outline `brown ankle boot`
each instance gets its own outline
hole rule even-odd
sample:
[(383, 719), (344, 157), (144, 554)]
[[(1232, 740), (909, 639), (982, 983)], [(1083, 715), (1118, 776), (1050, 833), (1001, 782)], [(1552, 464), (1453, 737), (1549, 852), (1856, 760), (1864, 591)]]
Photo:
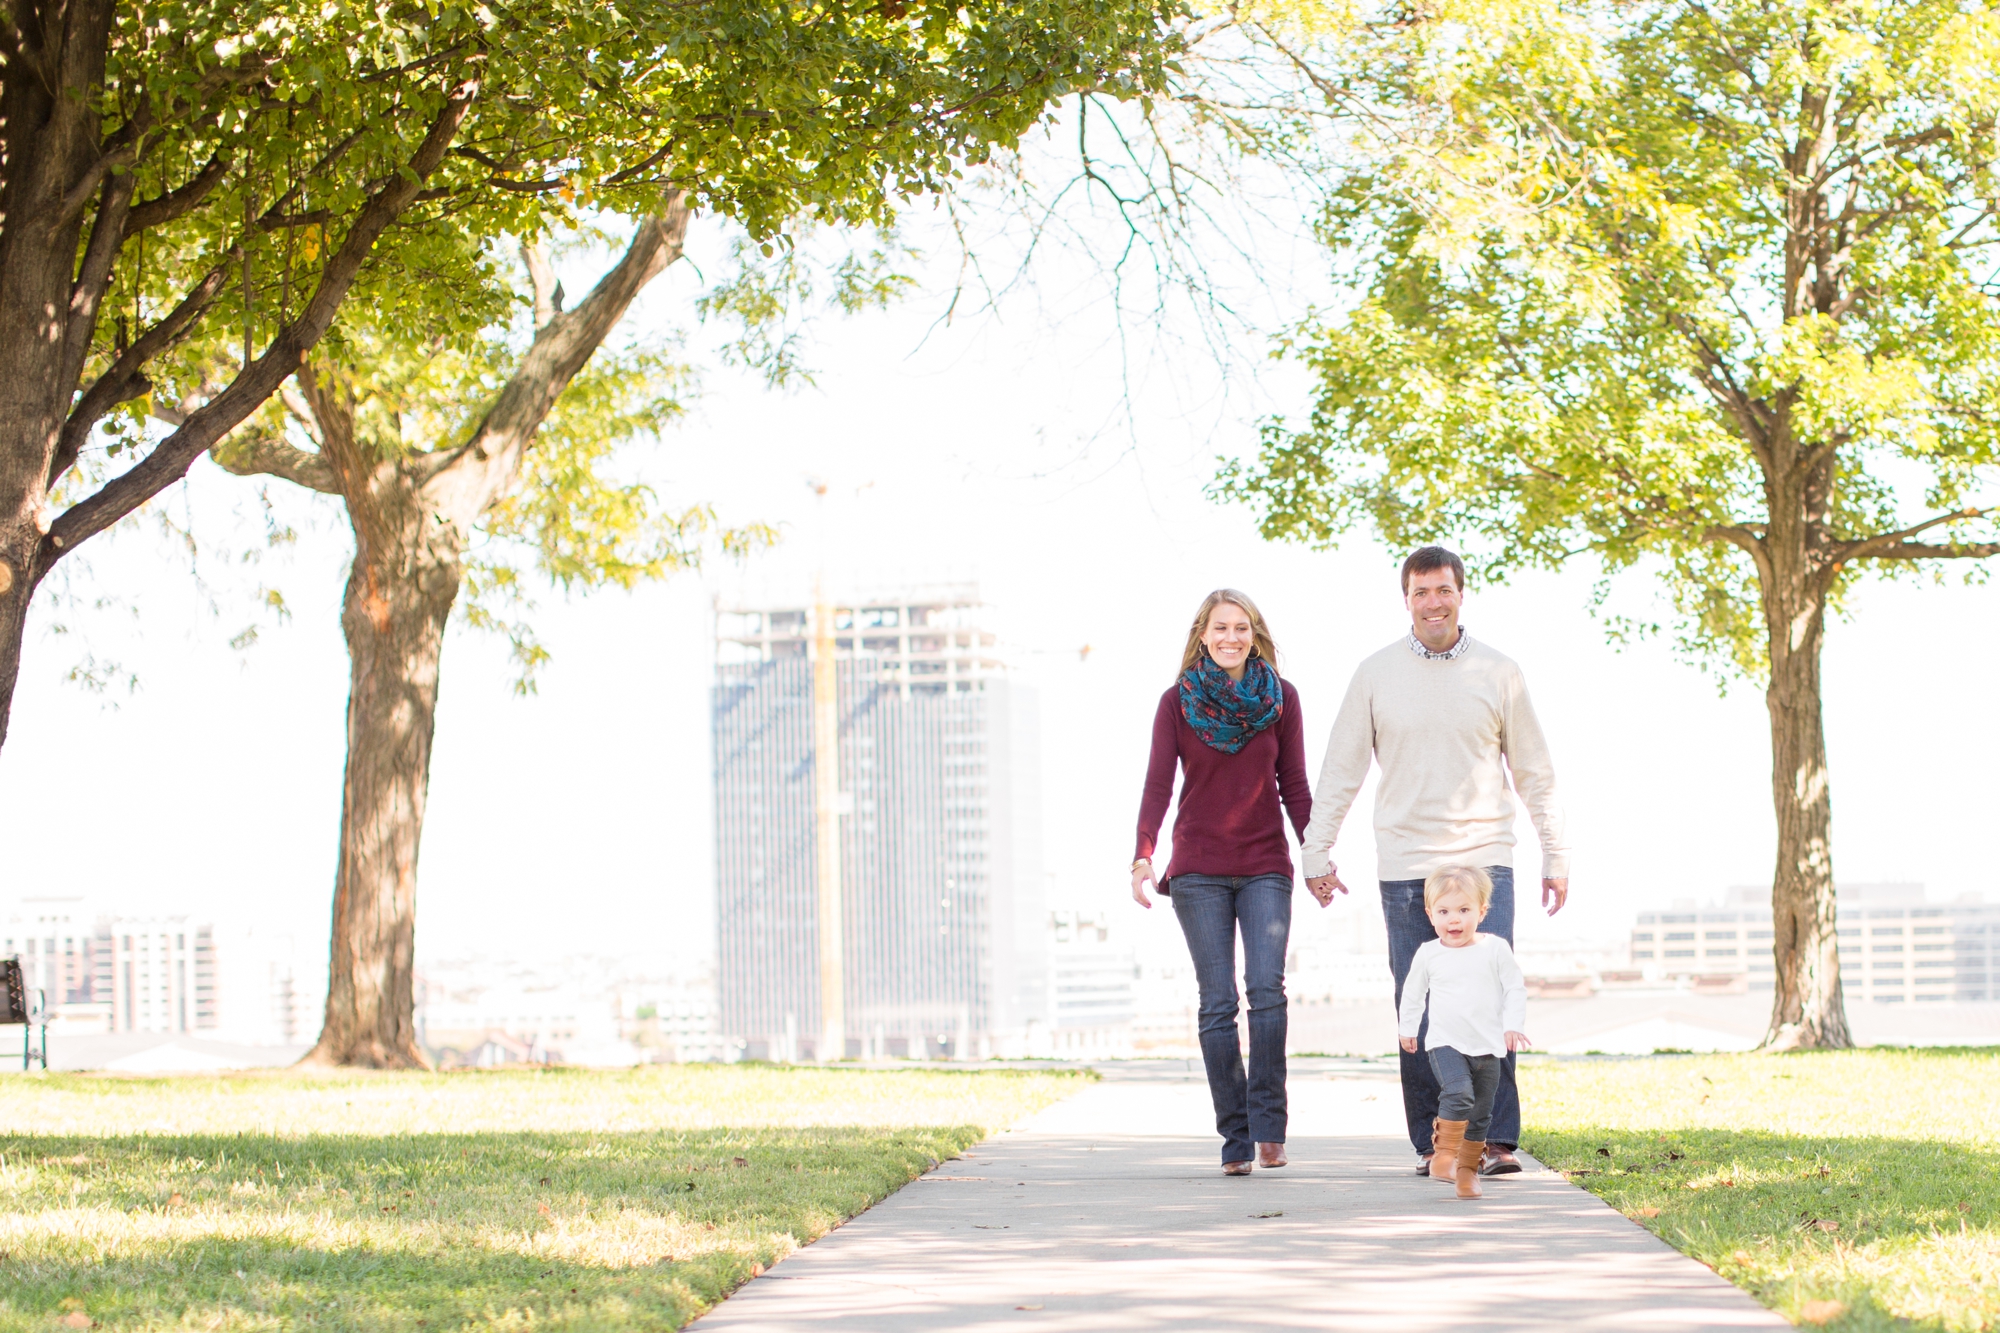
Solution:
[(1452, 1182), (1455, 1178), (1467, 1121), (1447, 1121), (1440, 1119), (1434, 1121), (1433, 1154), (1431, 1160), (1430, 1175), (1435, 1180)]
[(1456, 1159), (1456, 1196), (1464, 1200), (1483, 1197), (1478, 1173), (1485, 1149), (1485, 1142), (1465, 1140), (1461, 1142)]

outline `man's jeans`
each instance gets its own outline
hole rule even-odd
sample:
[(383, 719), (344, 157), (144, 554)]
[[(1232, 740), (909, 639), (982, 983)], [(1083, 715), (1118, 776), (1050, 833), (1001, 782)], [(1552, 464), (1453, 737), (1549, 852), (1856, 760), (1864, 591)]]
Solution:
[[(1424, 908), (1424, 881), (1420, 880), (1380, 881), (1396, 1004), (1400, 1010), (1403, 986), (1419, 946), (1437, 936)], [(1424, 1049), (1429, 1020), (1427, 1014), (1419, 1030), (1419, 1052), (1400, 1054), (1401, 1083), (1410, 1141), (1420, 1155), (1430, 1153), (1433, 1135), (1432, 1123), (1438, 1114), (1440, 1087)], [(1488, 1142), (1496, 1147), (1514, 1150), (1519, 1144), (1520, 1108), (1515, 1076), (1516, 1058), (1511, 1052), (1505, 1059), (1495, 1096)], [(1478, 929), (1505, 938), (1512, 946), (1515, 900), (1512, 867), (1490, 866), (1485, 868), (1494, 885), (1489, 911)]]
[[(1255, 1142), (1284, 1143), (1287, 1125), (1285, 1045), (1287, 1022), (1284, 970), (1294, 885), (1290, 876), (1228, 877), (1189, 874), (1172, 877), (1169, 896), (1190, 948), (1200, 993), (1200, 1042), (1226, 1163), (1253, 1160)], [(1238, 995), (1234, 975), (1236, 937), (1240, 924), (1249, 1010), (1249, 1059), (1247, 1083), (1237, 1028)]]

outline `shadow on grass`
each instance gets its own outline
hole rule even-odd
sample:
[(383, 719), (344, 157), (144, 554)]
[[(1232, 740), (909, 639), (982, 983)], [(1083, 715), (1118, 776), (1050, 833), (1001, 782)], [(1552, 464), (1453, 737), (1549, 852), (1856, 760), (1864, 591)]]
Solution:
[(1524, 1145), (1532, 1155), (1795, 1320), (1841, 1330), (1914, 1329), (1937, 1331), (1992, 1328), (2000, 1318), (2000, 1153), (1950, 1141), (1879, 1136), (1819, 1137), (1718, 1129), (1625, 1130), (1585, 1127), (1528, 1132)]
[(268, 1135), (0, 1136), (0, 1330), (46, 1330), (68, 1312), (108, 1329), (305, 1328), (391, 1330), (536, 1327), (576, 1330), (678, 1327), (782, 1255), (828, 1230), (981, 1137), (973, 1126), (873, 1131), (861, 1128), (276, 1137)]

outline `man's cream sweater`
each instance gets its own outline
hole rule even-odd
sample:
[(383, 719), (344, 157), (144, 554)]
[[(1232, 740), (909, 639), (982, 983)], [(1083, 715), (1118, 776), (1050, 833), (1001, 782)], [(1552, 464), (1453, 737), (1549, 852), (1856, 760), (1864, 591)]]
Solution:
[(1337, 716), (1313, 796), (1312, 816), (1301, 842), (1306, 876), (1325, 875), (1336, 837), (1374, 757), (1383, 769), (1374, 804), (1379, 879), (1416, 880), (1446, 865), (1512, 865), (1514, 807), (1508, 773), (1540, 837), (1544, 877), (1567, 877), (1568, 851), (1550, 756), (1517, 663), (1475, 640), (1454, 659), (1425, 659), (1404, 639), (1368, 657), (1358, 667)]

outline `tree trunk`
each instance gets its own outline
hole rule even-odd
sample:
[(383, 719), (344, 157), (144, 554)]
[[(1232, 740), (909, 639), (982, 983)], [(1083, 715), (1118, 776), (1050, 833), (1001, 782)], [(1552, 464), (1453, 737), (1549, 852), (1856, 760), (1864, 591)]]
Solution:
[(463, 577), (461, 528), (437, 515), (410, 460), (379, 462), (355, 485), (357, 469), (343, 468), (342, 449), (330, 450), (343, 482), (358, 549), (345, 593), (342, 622), (351, 660), (341, 832), (333, 910), (329, 984), (323, 1032), (305, 1063), (386, 1068), (430, 1067), (415, 1030), (413, 974), (417, 872), (433, 742), (444, 632)]
[(4, 743), (19, 666), (28, 603), (46, 567), (47, 507), (52, 465), (94, 323), (92, 311), (75, 310), (73, 283), (87, 209), (65, 207), (65, 198), (84, 184), (100, 159), (101, 122), (96, 99), (102, 88), (113, 13), (111, 0), (74, 0), (66, 5), (23, 4), (9, 12), (21, 49), (9, 54), (7, 75), (0, 83), (0, 300), (0, 743)]
[[(315, 365), (297, 378), (321, 439), (317, 457), (275, 443), (240, 461), (244, 471), (269, 471), (342, 496), (355, 534), (356, 554), (345, 597), (342, 621), (351, 661), (347, 762), (332, 927), (329, 985), (323, 1032), (304, 1063), (389, 1068), (429, 1067), (415, 1030), (413, 964), (418, 856), (426, 801), (444, 632), (463, 578), (466, 535), (491, 505), (517, 482), (523, 456), (551, 407), (646, 284), (680, 255), (690, 215), (681, 191), (673, 191), (659, 216), (642, 221), (624, 257), (574, 310), (551, 316), (467, 444), (455, 449), (407, 454), (356, 439), (352, 390), (339, 372)], [(535, 281), (553, 280), (541, 263)]]
[(1773, 799), (1778, 833), (1772, 898), (1774, 933), (1774, 1003), (1764, 1050), (1851, 1047), (1841, 984), (1836, 931), (1836, 893), (1831, 846), (1831, 793), (1823, 724), (1821, 667), (1826, 607), (1836, 573), (1829, 528), (1834, 471), (1832, 451), (1814, 450), (1811, 456), (1782, 430), (1775, 435), (1774, 459), (1766, 478), (1768, 524), (1757, 561), (1769, 657), (1767, 707), (1771, 730)]

